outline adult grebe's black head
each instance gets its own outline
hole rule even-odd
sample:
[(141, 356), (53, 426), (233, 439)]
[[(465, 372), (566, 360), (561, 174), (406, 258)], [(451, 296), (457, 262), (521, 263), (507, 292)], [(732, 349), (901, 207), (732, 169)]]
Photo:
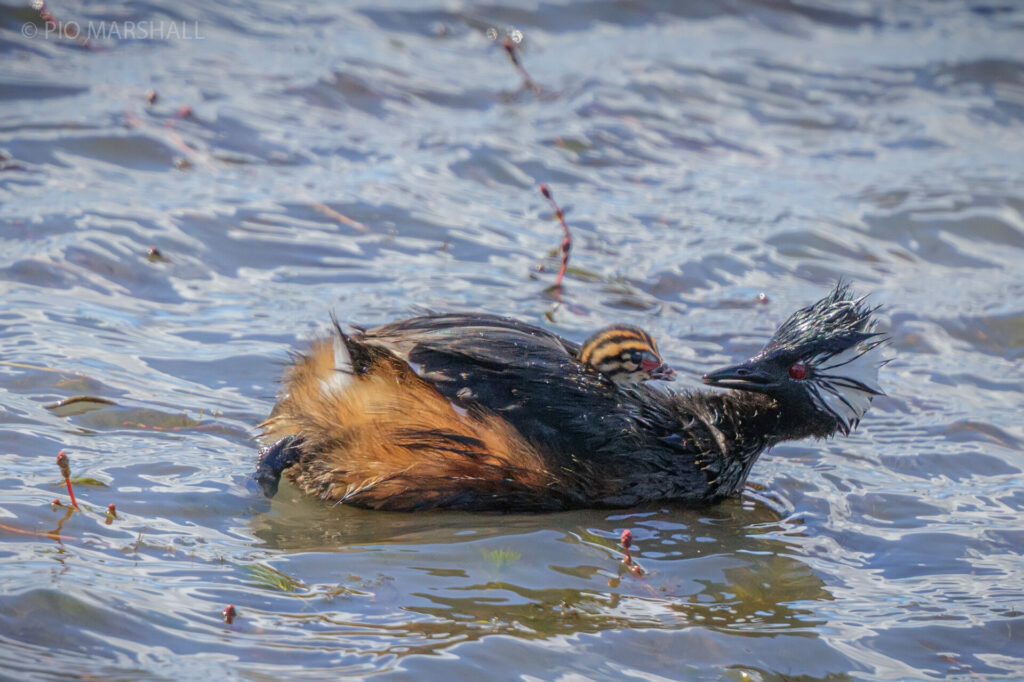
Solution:
[(878, 383), (878, 369), (886, 362), (879, 348), (888, 340), (881, 334), (874, 331), (872, 315), (878, 308), (866, 305), (863, 298), (851, 298), (848, 285), (840, 282), (829, 295), (812, 305), (798, 311), (782, 324), (773, 337), (760, 353), (747, 362), (708, 373), (702, 378), (707, 385), (763, 393), (778, 401), (790, 422), (822, 425), (819, 435), (840, 431), (846, 434), (855, 427), (875, 396), (883, 393)]

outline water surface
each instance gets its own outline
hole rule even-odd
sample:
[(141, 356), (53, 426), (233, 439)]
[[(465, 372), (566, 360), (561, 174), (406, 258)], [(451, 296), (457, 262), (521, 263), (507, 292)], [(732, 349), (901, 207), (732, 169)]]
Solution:
[[(505, 679), (869, 679), (1024, 676), (1024, 484), (1021, 480), (1024, 400), (1024, 11), (1012, 2), (607, 2), (507, 3), (64, 3), (47, 5), (54, 18), (100, 31), (92, 40), (46, 32), (40, 12), (20, 3), (0, 5), (0, 654), (0, 667), (11, 677), (134, 679), (323, 677), (328, 674)], [(287, 355), (328, 329), (328, 315), (370, 326), (428, 307), (512, 314), (578, 340), (611, 321), (638, 324), (652, 332), (685, 387), (711, 367), (750, 356), (791, 311), (820, 297), (841, 276), (881, 305), (896, 356), (881, 378), (887, 391), (850, 438), (780, 445), (757, 462), (744, 495), (704, 511), (666, 507), (544, 515), (390, 514), (324, 506), (286, 484), (271, 502), (252, 491), (255, 426), (269, 413)], [(548, 182), (576, 231), (572, 266), (557, 307), (550, 291), (561, 233), (536, 186)], [(527, 88), (488, 29), (525, 35), (521, 58), (540, 90)], [(67, 515), (55, 454), (69, 453), (85, 513)], [(623, 572), (617, 537), (632, 528), (643, 579)], [(163, 25), (161, 38), (127, 39), (109, 33), (129, 22)], [(87, 411), (46, 407), (79, 394), (107, 399)], [(240, 614), (229, 626), (220, 613), (230, 602)]]

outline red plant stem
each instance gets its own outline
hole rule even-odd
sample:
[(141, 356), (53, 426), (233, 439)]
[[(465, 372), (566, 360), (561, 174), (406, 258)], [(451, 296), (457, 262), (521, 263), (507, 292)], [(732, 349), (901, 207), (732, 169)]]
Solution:
[(630, 550), (632, 543), (632, 532), (628, 529), (624, 529), (620, 536), (620, 543), (624, 552), (624, 557), (622, 561), (635, 576), (639, 577), (643, 576), (644, 572), (640, 566), (634, 562), (631, 556)]
[(506, 37), (503, 42), (502, 45), (514, 66), (523, 78), (525, 87), (538, 93), (541, 89), (536, 85), (526, 70), (519, 61), (516, 48), (516, 44), (511, 37)]
[(73, 490), (72, 484), (69, 478), (65, 478), (66, 485), (71, 501), (72, 506), (76, 509), (81, 510), (77, 503)]
[(556, 278), (555, 287), (560, 288), (564, 276), (567, 269), (570, 251), (572, 244), (572, 236), (562, 211), (554, 199), (546, 183), (542, 183), (538, 186), (542, 194), (548, 201), (554, 209), (556, 216), (560, 222), (564, 232), (564, 236), (560, 247), (562, 255), (561, 266)]
[(67, 489), (71, 500), (71, 505), (76, 509), (80, 511), (80, 508), (77, 504), (70, 478), (70, 468), (69, 459), (64, 450), (61, 450), (58, 454), (56, 460), (66, 484)]
[(63, 37), (74, 40), (80, 45), (84, 47), (91, 47), (89, 40), (81, 35), (81, 30), (77, 22), (72, 22), (64, 23), (58, 20), (54, 14), (46, 7), (44, 0), (37, 0), (33, 4), (33, 8), (37, 11), (40, 17), (46, 25), (51, 26)]

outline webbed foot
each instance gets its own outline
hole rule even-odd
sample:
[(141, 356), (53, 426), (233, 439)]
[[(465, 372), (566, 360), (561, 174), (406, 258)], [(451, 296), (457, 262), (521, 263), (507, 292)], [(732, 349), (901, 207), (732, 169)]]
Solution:
[(301, 439), (296, 436), (285, 436), (273, 444), (260, 449), (257, 468), (253, 475), (263, 493), (266, 497), (271, 498), (277, 493), (282, 471), (297, 462), (300, 454)]

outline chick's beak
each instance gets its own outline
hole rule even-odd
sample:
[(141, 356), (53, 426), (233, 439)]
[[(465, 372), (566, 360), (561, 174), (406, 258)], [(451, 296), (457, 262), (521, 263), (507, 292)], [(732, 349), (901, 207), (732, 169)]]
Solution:
[(665, 381), (674, 381), (676, 377), (676, 371), (666, 364), (662, 363), (650, 370), (648, 370), (649, 376), (652, 380)]
[(675, 371), (665, 363), (657, 356), (650, 352), (646, 352), (641, 362), (641, 370), (646, 373), (651, 380), (672, 381), (675, 379)]
[(705, 374), (702, 378), (703, 383), (711, 386), (758, 392), (764, 392), (774, 383), (775, 379), (756, 363), (748, 362), (743, 364), (722, 368)]

